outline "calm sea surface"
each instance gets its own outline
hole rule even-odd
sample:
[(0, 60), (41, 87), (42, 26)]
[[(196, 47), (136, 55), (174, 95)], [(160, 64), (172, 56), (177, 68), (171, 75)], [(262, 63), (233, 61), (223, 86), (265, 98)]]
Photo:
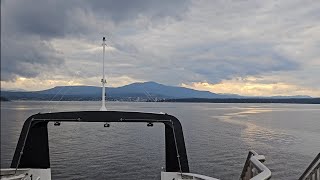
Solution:
[[(154, 112), (164, 112), (176, 116), (181, 122), (183, 127), (190, 168), (192, 172), (223, 179), (238, 179), (249, 149), (252, 149), (266, 157), (266, 164), (271, 170), (273, 174), (273, 179), (297, 179), (320, 150), (320, 105), (262, 104), (217, 104), (195, 103), (138, 103), (108, 102), (107, 109), (112, 110)], [(104, 128), (102, 123), (63, 123), (58, 127), (48, 124), (49, 132), (50, 154), (53, 179), (160, 179), (161, 167), (165, 167), (164, 142), (164, 127), (159, 123), (150, 128), (143, 123), (139, 124), (129, 123), (113, 123), (110, 128)], [(31, 102), (1, 102), (1, 168), (9, 167), (12, 159), (15, 148), (23, 123), (30, 115), (40, 112), (86, 110), (96, 110), (100, 108), (100, 102)]]

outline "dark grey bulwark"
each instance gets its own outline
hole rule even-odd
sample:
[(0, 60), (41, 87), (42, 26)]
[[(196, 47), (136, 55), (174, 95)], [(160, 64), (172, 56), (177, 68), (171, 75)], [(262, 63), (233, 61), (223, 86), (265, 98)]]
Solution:
[(48, 139), (48, 131), (47, 126), (48, 122), (53, 122), (57, 121), (62, 122), (142, 122), (163, 123), (165, 126), (165, 137), (166, 159), (166, 172), (189, 172), (189, 168), (183, 133), (181, 124), (177, 118), (171, 115), (165, 114), (144, 113), (138, 112), (105, 111), (79, 111), (77, 112), (62, 112), (38, 114), (33, 115), (26, 120), (23, 126), (15, 152), (11, 165), (11, 168), (50, 168), (49, 148)]

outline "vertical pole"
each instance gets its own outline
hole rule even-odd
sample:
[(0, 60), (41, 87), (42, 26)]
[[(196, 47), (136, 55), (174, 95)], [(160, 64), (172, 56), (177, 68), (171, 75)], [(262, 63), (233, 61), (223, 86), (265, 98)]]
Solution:
[(102, 43), (103, 47), (103, 78), (101, 79), (102, 85), (102, 105), (100, 109), (100, 111), (105, 111), (107, 110), (105, 104), (106, 95), (105, 88), (106, 81), (105, 76), (105, 61), (104, 63), (105, 59), (104, 61), (105, 57), (105, 52), (106, 40), (104, 36), (103, 39), (103, 45)]

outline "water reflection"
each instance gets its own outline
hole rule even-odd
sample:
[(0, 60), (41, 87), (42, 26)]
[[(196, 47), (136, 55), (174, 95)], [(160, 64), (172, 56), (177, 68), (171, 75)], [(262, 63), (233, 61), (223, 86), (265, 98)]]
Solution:
[(292, 145), (301, 141), (298, 138), (285, 132), (280, 129), (272, 129), (258, 125), (254, 121), (260, 114), (265, 113), (269, 113), (273, 111), (281, 111), (281, 109), (276, 110), (272, 108), (263, 108), (256, 106), (257, 107), (244, 108), (240, 109), (241, 111), (233, 113), (228, 113), (224, 115), (219, 117), (219, 119), (225, 122), (245, 126), (244, 130), (241, 131), (241, 136), (242, 140), (246, 142), (250, 147), (262, 146), (268, 148), (266, 147), (270, 147), (270, 141), (273, 145), (276, 144), (280, 146), (278, 147)]
[[(165, 112), (173, 115), (180, 119), (183, 127), (190, 168), (193, 172), (224, 179), (238, 179), (244, 162), (249, 149), (253, 149), (266, 156), (266, 163), (273, 173), (273, 179), (296, 179), (319, 151), (320, 147), (319, 138), (320, 118), (320, 106), (314, 105), (252, 104), (221, 104), (199, 103), (138, 103), (108, 102), (108, 110), (138, 111), (151, 112)], [(102, 124), (81, 124), (73, 125), (63, 122), (59, 128), (49, 124), (50, 152), (54, 179), (153, 179), (158, 178), (165, 159), (163, 127), (146, 128), (146, 124), (132, 126), (128, 124), (111, 124), (110, 128), (104, 128)], [(1, 104), (1, 167), (9, 167), (13, 154), (24, 120), (33, 114), (50, 110), (63, 111), (96, 110), (100, 108), (101, 102), (9, 102)]]

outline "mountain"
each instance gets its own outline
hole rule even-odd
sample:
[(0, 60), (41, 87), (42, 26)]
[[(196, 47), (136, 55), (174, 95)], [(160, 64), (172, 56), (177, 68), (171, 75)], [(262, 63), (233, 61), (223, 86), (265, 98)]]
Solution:
[(128, 94), (128, 93), (149, 95), (147, 94), (169, 98), (225, 98), (229, 97), (229, 96), (212, 93), (208, 91), (200, 91), (182, 87), (169, 86), (160, 84), (155, 82), (145, 82), (143, 83), (135, 83), (116, 88), (109, 88), (108, 92), (112, 95)]
[[(142, 83), (134, 83), (120, 87), (108, 87), (106, 91), (107, 97), (112, 100), (134, 100), (138, 99), (144, 101), (151, 101), (163, 99), (169, 99), (192, 98), (230, 98), (241, 97), (236, 95), (225, 95), (212, 93), (208, 91), (200, 91), (182, 87), (169, 86), (160, 84), (155, 82), (144, 82)], [(102, 91), (101, 92), (101, 87), (91, 86), (58, 86), (53, 88), (40, 91), (24, 92), (1, 91), (2, 96), (6, 97), (13, 100), (76, 100), (100, 100)]]
[[(113, 97), (141, 96), (156, 96), (170, 98), (227, 98), (233, 95), (221, 95), (209, 92), (210, 91), (200, 91), (192, 89), (182, 87), (168, 86), (154, 82), (144, 82), (142, 83), (134, 83), (120, 87), (114, 88), (109, 86), (106, 91), (108, 96)], [(46, 90), (42, 91), (38, 91), (38, 93), (43, 94), (51, 94), (51, 95), (59, 93), (66, 95), (84, 95), (101, 96), (101, 87), (89, 86), (58, 86), (51, 89)]]
[(15, 88), (9, 89), (5, 88), (1, 88), (1, 91), (5, 91), (14, 92), (26, 92), (26, 90), (19, 88)]
[(57, 86), (55, 87), (50, 89), (39, 91), (35, 91), (35, 93), (51, 95), (61, 94), (68, 95), (79, 95), (83, 96), (90, 95), (97, 95), (101, 96), (102, 90), (101, 92), (101, 87), (89, 86)]
[[(161, 84), (154, 82), (144, 82), (140, 83), (134, 83), (120, 87), (108, 87), (106, 91), (108, 100), (112, 100), (139, 101), (151, 101), (169, 99), (188, 99), (192, 98), (215, 99), (256, 98), (279, 98), (283, 99), (286, 96), (276, 97), (247, 97), (231, 94), (218, 94), (207, 91), (201, 91), (187, 88), (183, 87), (169, 86)], [(101, 92), (101, 87), (91, 86), (58, 86), (53, 88), (41, 91), (25, 92), (1, 91), (1, 96), (5, 97), (11, 100), (100, 100), (102, 91)], [(288, 96), (287, 98), (306, 98), (306, 96)]]
[[(221, 98), (236, 97), (233, 95), (221, 95), (209, 92), (210, 91), (200, 91), (182, 87), (169, 86), (160, 84), (155, 82), (144, 82), (142, 83), (134, 83), (120, 87), (108, 87), (106, 91), (107, 97), (116, 98), (130, 97), (151, 98), (156, 98), (154, 97), (161, 98)], [(101, 97), (101, 87), (89, 86), (58, 86), (51, 89), (41, 91), (33, 92), (43, 95), (50, 95), (63, 94), (66, 96), (84, 96)]]

